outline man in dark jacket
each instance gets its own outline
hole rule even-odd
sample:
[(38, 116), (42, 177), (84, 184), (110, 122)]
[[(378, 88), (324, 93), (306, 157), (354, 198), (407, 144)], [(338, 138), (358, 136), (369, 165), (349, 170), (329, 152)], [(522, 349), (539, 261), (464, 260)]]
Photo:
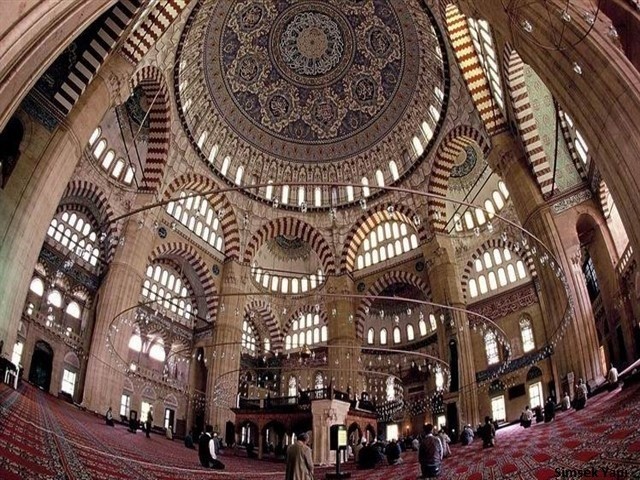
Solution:
[(200, 462), (203, 467), (223, 470), (225, 468), (224, 464), (217, 459), (215, 444), (213, 440), (213, 428), (210, 424), (206, 426), (206, 431), (201, 434), (198, 441), (199, 445), (198, 454)]

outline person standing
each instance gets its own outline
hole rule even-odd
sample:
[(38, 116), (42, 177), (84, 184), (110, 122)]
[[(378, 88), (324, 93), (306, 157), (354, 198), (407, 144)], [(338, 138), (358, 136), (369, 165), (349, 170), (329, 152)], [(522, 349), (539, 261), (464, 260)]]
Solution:
[(150, 408), (147, 414), (145, 425), (146, 437), (150, 439), (150, 433), (153, 422), (153, 415), (152, 408)]
[(580, 410), (586, 407), (586, 403), (588, 392), (587, 386), (585, 384), (582, 378), (580, 378), (577, 385), (576, 384), (576, 389), (574, 401), (574, 410)]
[(565, 390), (561, 405), (563, 411), (565, 411), (569, 410), (571, 406), (571, 402), (569, 394)]
[(225, 468), (224, 464), (217, 459), (216, 447), (213, 438), (213, 428), (211, 425), (207, 425), (204, 432), (200, 435), (198, 442), (199, 444), (198, 454), (200, 462), (203, 467), (217, 469), (221, 470)]
[(443, 457), (443, 449), (442, 444), (439, 438), (433, 436), (433, 424), (427, 424), (424, 428), (424, 435), (420, 445), (418, 457), (421, 469), (422, 478), (431, 478), (436, 477), (440, 474), (440, 470)]
[(297, 438), (296, 442), (290, 446), (287, 450), (286, 471), (285, 480), (313, 480), (313, 474), (314, 468), (311, 449), (307, 444), (309, 436), (305, 433), (301, 433)]
[(555, 417), (555, 413), (556, 405), (553, 399), (553, 397), (549, 396), (547, 402), (545, 403), (544, 410), (544, 419), (545, 423), (551, 422)]

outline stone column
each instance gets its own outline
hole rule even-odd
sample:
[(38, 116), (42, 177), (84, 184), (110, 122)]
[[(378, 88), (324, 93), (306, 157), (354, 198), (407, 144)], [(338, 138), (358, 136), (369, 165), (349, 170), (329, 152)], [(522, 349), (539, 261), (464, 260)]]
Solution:
[[(362, 391), (364, 387), (361, 376), (358, 371), (360, 367), (357, 361), (360, 352), (359, 348), (363, 341), (356, 338), (356, 330), (353, 298), (336, 296), (338, 297), (327, 297), (326, 306), (328, 314), (328, 370), (327, 375), (332, 381), (332, 388), (345, 392), (350, 388), (353, 395)], [(353, 281), (347, 274), (339, 276), (331, 276), (327, 278), (326, 289), (327, 293), (335, 295), (345, 294), (350, 295), (355, 292), (355, 286)]]
[[(530, 173), (525, 153), (509, 134), (505, 133), (493, 138), (494, 146), (488, 161), (494, 171), (500, 175), (509, 190), (511, 200), (524, 228), (540, 239), (550, 250), (557, 259), (565, 273), (570, 297), (573, 301), (573, 318), (561, 342), (556, 346), (554, 357), (560, 375), (564, 377), (568, 372), (574, 372), (576, 378), (582, 377), (586, 380), (603, 379), (598, 360), (598, 345), (593, 314), (586, 290), (584, 276), (575, 274), (570, 257), (572, 244), (571, 239), (560, 237), (552, 210), (543, 199), (535, 180)], [(537, 247), (538, 252), (535, 258), (542, 293), (541, 304), (546, 330), (550, 336), (561, 322), (567, 303), (566, 289), (548, 262), (543, 266), (538, 258), (544, 253)]]
[(313, 418), (312, 423), (313, 439), (312, 452), (314, 464), (326, 465), (329, 464), (335, 464), (336, 459), (335, 452), (330, 451), (330, 426), (335, 425), (346, 424), (346, 420), (350, 407), (350, 403), (337, 400), (317, 400), (312, 402), (311, 408)]
[(249, 282), (249, 272), (248, 267), (232, 261), (225, 264), (222, 276), (221, 296), (213, 331), (212, 357), (208, 363), (207, 398), (208, 404), (207, 421), (219, 431), (224, 431), (227, 421), (235, 422), (235, 416), (230, 408), (235, 406), (238, 389), (243, 317), (246, 300), (244, 293)]
[[(468, 317), (465, 312), (450, 310), (448, 314), (450, 321), (449, 327), (438, 321), (438, 339), (441, 357), (445, 362), (450, 363), (449, 346), (449, 341), (453, 339), (457, 342), (458, 356), (458, 408), (460, 424), (478, 425), (479, 421), (479, 410), (475, 375), (476, 371)], [(433, 302), (458, 308), (465, 309), (466, 305), (461, 289), (460, 279), (461, 275), (455, 265), (455, 253), (450, 238), (445, 235), (439, 234), (423, 246), (425, 258), (430, 265), (428, 272)], [(450, 365), (451, 370), (456, 367)]]
[(97, 127), (107, 110), (115, 103), (127, 98), (126, 85), (133, 68), (118, 55), (113, 55), (89, 86), (65, 121), (51, 134), (34, 122), (34, 130), (18, 162), (7, 187), (0, 192), (0, 339), (4, 339), (8, 350), (14, 347), (16, 331), (31, 277), (48, 227), (60, 200), (93, 130)]
[[(83, 404), (93, 411), (104, 412), (110, 405), (114, 408), (119, 405), (124, 379), (124, 369), (121, 362), (127, 363), (128, 355), (128, 343), (132, 333), (132, 328), (119, 321), (114, 319), (124, 311), (139, 304), (149, 250), (153, 240), (153, 227), (148, 220), (141, 229), (136, 216), (128, 219), (122, 238), (124, 243), (118, 246), (114, 258), (109, 267), (108, 274), (99, 291), (90, 354), (87, 366)], [(110, 330), (112, 335), (114, 352), (110, 352), (106, 341)], [(136, 314), (134, 309), (123, 315), (130, 319)], [(139, 204), (144, 204), (145, 197), (138, 197)], [(113, 332), (118, 327), (118, 333)], [(132, 409), (136, 409), (132, 403)]]

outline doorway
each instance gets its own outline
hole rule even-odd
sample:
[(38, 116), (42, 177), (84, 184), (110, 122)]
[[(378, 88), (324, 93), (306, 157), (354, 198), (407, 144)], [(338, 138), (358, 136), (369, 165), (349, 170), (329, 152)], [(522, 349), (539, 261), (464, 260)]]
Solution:
[(53, 359), (53, 348), (46, 342), (42, 341), (38, 341), (34, 348), (29, 374), (29, 382), (49, 393), (52, 373)]

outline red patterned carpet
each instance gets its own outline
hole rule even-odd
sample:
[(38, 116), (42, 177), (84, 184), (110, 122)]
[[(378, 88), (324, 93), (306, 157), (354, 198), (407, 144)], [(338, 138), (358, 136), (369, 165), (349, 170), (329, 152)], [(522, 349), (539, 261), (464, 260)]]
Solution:
[[(0, 389), (0, 479), (56, 480), (89, 479), (179, 479), (183, 480), (231, 477), (235, 480), (266, 479), (280, 479), (284, 477), (282, 464), (237, 457), (227, 450), (221, 458), (228, 468), (223, 472), (211, 472), (199, 467), (196, 451), (185, 449), (179, 441), (171, 442), (156, 434), (149, 440), (142, 434), (130, 435), (123, 426), (107, 427), (100, 418), (82, 411), (26, 385), (16, 392), (3, 385)], [(516, 426), (498, 430), (496, 449), (483, 450), (479, 441), (468, 447), (453, 446), (451, 457), (444, 461), (442, 478), (475, 480), (490, 479), (520, 479), (585, 478), (597, 471), (597, 478), (640, 479), (640, 386), (627, 390), (603, 394), (591, 400), (585, 411), (560, 413), (552, 423), (535, 425), (526, 431)], [(372, 471), (354, 471), (352, 465), (346, 465), (356, 479), (378, 480), (415, 479), (418, 475), (417, 456), (415, 452), (404, 453), (405, 464), (396, 467), (384, 466)], [(316, 478), (321, 479), (329, 469), (317, 469)]]

